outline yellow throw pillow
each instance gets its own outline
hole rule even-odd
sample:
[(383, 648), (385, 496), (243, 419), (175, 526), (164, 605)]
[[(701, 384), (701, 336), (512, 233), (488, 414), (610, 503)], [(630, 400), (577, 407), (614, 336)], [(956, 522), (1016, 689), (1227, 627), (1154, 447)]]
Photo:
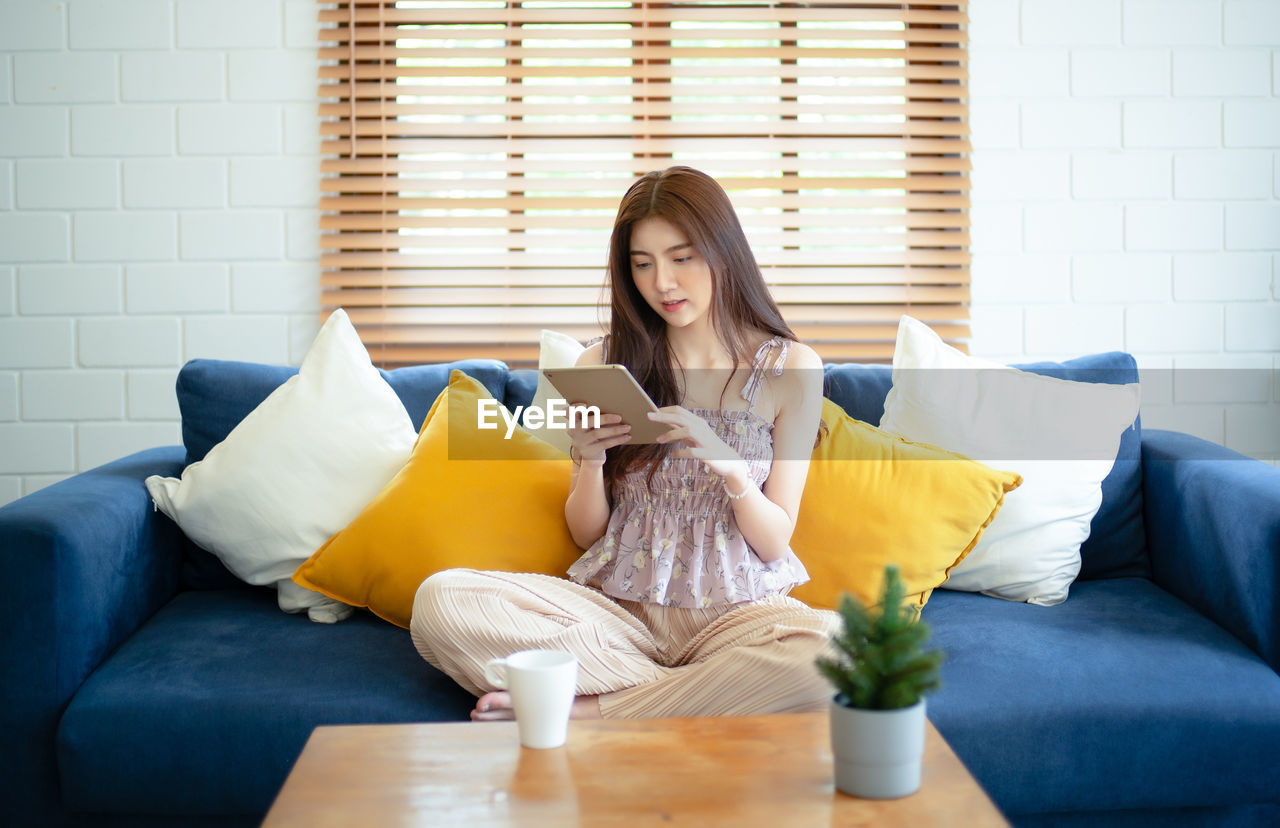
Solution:
[(495, 430), (477, 428), (477, 412), (481, 399), (493, 399), (481, 383), (459, 371), (452, 371), (448, 388), (437, 398), (424, 423), (408, 463), (347, 527), (336, 534), (293, 573), (294, 582), (347, 604), (366, 607), (384, 619), (407, 629), (417, 588), (432, 573), (454, 567), (561, 575), (582, 554), (570, 536), (564, 517), (564, 506), (569, 490), (571, 465), (568, 456), (519, 427), (506, 439), (506, 424), (497, 413), (487, 418), (499, 424)]
[(897, 564), (910, 600), (921, 609), (934, 589), (946, 581), (950, 572), (976, 545), (982, 533), (1002, 506), (1006, 494), (1022, 483), (1019, 474), (995, 470), (958, 454), (924, 444), (909, 442), (848, 416), (836, 403), (824, 398), (822, 416), (830, 431), (814, 450), (791, 547), (808, 570), (812, 580), (792, 590), (791, 596), (819, 608), (835, 608), (845, 590), (870, 606), (879, 601), (885, 565)]

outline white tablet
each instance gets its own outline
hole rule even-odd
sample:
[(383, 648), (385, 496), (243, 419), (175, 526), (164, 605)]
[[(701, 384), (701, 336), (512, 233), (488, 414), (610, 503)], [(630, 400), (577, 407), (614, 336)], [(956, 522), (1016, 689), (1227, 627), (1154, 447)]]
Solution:
[(630, 444), (653, 444), (658, 436), (670, 430), (670, 425), (650, 421), (646, 416), (648, 412), (657, 411), (658, 407), (624, 366), (617, 364), (606, 364), (552, 369), (543, 369), (542, 373), (566, 402), (598, 407), (601, 414), (617, 414), (632, 428)]

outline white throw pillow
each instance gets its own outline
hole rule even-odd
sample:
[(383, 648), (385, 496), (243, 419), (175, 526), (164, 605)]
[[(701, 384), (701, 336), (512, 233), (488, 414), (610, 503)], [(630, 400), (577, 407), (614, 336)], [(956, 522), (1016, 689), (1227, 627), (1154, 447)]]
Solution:
[(967, 456), (992, 467), (1022, 474), (1024, 485), (1007, 495), (1003, 506), (968, 557), (954, 569), (944, 587), (1048, 606), (1063, 602), (1080, 569), (1080, 545), (1088, 538), (1091, 520), (1102, 503), (1101, 483), (1113, 466), (1123, 432), (1135, 422), (1140, 401), (1139, 386), (1067, 381), (1022, 371), (966, 355), (948, 345), (925, 324), (905, 315), (901, 320), (893, 360), (893, 385), (886, 399), (881, 428), (913, 441), (932, 444)]
[[(549, 398), (560, 396), (540, 372), (544, 369), (572, 367), (586, 347), (571, 336), (549, 330), (542, 330), (540, 335), (539, 370), (538, 380), (531, 406), (545, 410)], [(541, 428), (533, 431), (536, 436), (567, 454), (570, 447), (570, 440), (566, 430), (560, 429)]]
[(252, 585), (277, 585), (280, 608), (292, 612), (307, 609), (312, 620), (333, 621), (350, 614), (352, 608), (292, 584), (291, 573), (334, 534), (347, 526), (407, 462), (416, 438), (410, 418), (399, 398), (375, 368), (345, 312), (339, 309), (323, 324), (297, 374), (278, 387), (201, 460), (185, 468), (180, 479), (152, 476), (144, 482), (157, 507), (175, 521), (194, 542), (217, 556), (232, 573)]

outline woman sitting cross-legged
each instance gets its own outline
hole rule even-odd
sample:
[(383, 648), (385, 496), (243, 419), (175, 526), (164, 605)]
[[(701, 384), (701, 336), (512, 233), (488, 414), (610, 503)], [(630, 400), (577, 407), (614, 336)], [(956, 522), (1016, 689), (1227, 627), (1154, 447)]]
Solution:
[(796, 341), (771, 297), (727, 195), (714, 179), (683, 166), (645, 174), (621, 201), (610, 243), (608, 278), (612, 299), (608, 336), (586, 349), (577, 364), (619, 363), (626, 366), (661, 408), (651, 418), (670, 427), (657, 444), (629, 445), (629, 426), (607, 413), (596, 428), (570, 428), (574, 465), (565, 514), (571, 535), (586, 551), (564, 577), (455, 569), (435, 574), (417, 592), (411, 623), (412, 638), (423, 657), (479, 697), (472, 719), (511, 718), (510, 697), (486, 683), (484, 664), (524, 648), (571, 651), (580, 662), (574, 716), (636, 717), (758, 714), (823, 709), (832, 692), (813, 664), (839, 623), (834, 612), (814, 610), (786, 594), (809, 577), (789, 546), (821, 417), (822, 363), (812, 349)]

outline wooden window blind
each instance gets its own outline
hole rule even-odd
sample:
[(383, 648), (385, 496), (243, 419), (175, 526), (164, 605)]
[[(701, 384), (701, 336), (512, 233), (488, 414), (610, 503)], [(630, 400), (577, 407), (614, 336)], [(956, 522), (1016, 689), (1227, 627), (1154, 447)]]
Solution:
[(321, 1), (322, 271), (324, 309), (346, 308), (377, 363), (388, 366), (484, 355), (524, 366), (536, 362), (539, 330), (547, 327), (585, 339), (599, 333), (607, 315), (603, 282), (608, 238), (619, 199), (638, 174), (685, 163), (715, 176), (730, 194), (775, 297), (796, 334), (828, 360), (881, 361), (891, 356), (898, 315), (911, 312), (958, 346), (968, 337), (968, 140), (965, 2), (613, 2), (327, 2)]

